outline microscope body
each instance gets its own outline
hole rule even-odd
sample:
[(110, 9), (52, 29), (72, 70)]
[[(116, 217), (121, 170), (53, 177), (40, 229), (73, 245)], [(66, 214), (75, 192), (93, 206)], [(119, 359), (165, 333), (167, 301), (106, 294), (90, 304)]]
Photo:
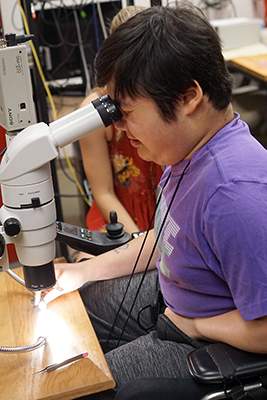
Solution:
[[(32, 125), (19, 133), (10, 143), (0, 166), (0, 177), (3, 205), (0, 210), (0, 218), (2, 225), (2, 233), (7, 243), (14, 243), (18, 258), (24, 269), (24, 275), (29, 275), (32, 279), (25, 278), (28, 287), (32, 290), (39, 290), (53, 286), (55, 281), (52, 261), (55, 256), (56, 218), (56, 211), (52, 178), (49, 160), (53, 159), (57, 156), (58, 152), (51, 138), (49, 128), (46, 124), (41, 123), (36, 125)], [(36, 269), (37, 266), (46, 266), (44, 276), (40, 276), (40, 268)], [(6, 259), (3, 268), (7, 268)]]
[[(55, 121), (48, 125), (42, 122), (34, 124), (32, 120), (26, 121), (26, 128), (20, 131), (24, 122), (17, 111), (22, 112), (21, 107), (32, 108), (32, 99), (27, 90), (23, 99), (19, 96), (19, 102), (8, 106), (4, 92), (0, 93), (0, 113), (6, 106), (10, 111), (6, 114), (0, 115), (0, 124), (10, 132), (7, 139), (7, 148), (0, 165), (0, 177), (3, 205), (0, 210), (0, 265), (4, 270), (9, 268), (9, 264), (6, 245), (12, 242), (15, 246), (18, 258), (24, 269), (25, 286), (29, 289), (34, 291), (47, 289), (55, 285), (55, 279), (53, 261), (55, 257), (55, 239), (60, 240), (56, 223), (56, 210), (50, 164), (58, 155), (59, 149), (98, 129), (103, 125), (108, 126), (120, 119), (121, 115), (120, 111), (107, 95), (95, 100), (90, 104), (71, 113)], [(13, 53), (25, 54), (27, 46), (21, 45), (14, 45), (17, 51), (13, 52), (7, 47), (2, 46), (0, 53), (2, 64), (9, 65), (16, 69), (17, 58)], [(103, 243), (102, 252), (109, 250), (106, 246), (106, 238), (93, 236), (91, 247), (88, 251), (92, 253), (92, 244), (96, 244), (98, 255), (102, 251), (98, 248)], [(129, 234), (122, 233), (108, 239), (108, 243), (113, 238), (113, 248), (130, 240)], [(29, 83), (26, 65), (20, 69), (24, 71), (20, 79)], [(66, 244), (68, 235), (60, 235)], [(10, 114), (19, 116), (17, 118), (10, 119)], [(2, 81), (10, 78), (2, 76)]]

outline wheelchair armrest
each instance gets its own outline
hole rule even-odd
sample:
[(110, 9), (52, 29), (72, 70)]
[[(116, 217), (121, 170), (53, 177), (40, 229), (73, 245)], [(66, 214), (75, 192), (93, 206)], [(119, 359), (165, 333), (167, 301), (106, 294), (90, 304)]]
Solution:
[(267, 374), (267, 355), (246, 352), (233, 347), (224, 343), (213, 343), (195, 350), (188, 355), (187, 360), (187, 364), (191, 375), (198, 380), (204, 383), (224, 383), (236, 379), (243, 380), (249, 378), (259, 377)]

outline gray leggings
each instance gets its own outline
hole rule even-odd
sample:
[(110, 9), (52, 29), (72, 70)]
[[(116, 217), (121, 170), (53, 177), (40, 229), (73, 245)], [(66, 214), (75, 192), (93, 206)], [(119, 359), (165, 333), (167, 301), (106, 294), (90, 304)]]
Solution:
[[(151, 378), (185, 378), (190, 376), (186, 364), (186, 355), (194, 349), (191, 345), (159, 340), (156, 329), (151, 327), (152, 323), (148, 306), (154, 302), (158, 291), (158, 271), (154, 270), (147, 273), (127, 324), (122, 335), (121, 333), (141, 280), (144, 274), (135, 274), (132, 280), (124, 302), (111, 334), (111, 330), (122, 299), (129, 282), (129, 277), (125, 277), (106, 281), (88, 283), (79, 290), (89, 316), (104, 352), (109, 366), (116, 383), (116, 389), (89, 396), (90, 399), (114, 399), (117, 389), (127, 382), (138, 379)], [(138, 315), (141, 309), (140, 318), (141, 326), (137, 323)]]

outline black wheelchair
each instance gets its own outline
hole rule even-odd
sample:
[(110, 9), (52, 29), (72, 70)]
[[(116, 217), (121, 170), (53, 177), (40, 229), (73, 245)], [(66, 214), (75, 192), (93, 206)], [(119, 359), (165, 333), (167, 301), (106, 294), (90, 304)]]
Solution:
[(221, 400), (225, 399), (238, 400), (248, 399), (259, 400), (267, 400), (267, 355), (251, 353), (237, 349), (224, 343), (212, 343), (191, 352), (187, 358), (187, 363), (192, 379), (144, 379), (131, 382), (124, 385), (118, 392), (115, 400)]
[(240, 350), (224, 343), (213, 343), (205, 346), (194, 351), (188, 355), (187, 360), (188, 367), (191, 374), (194, 378), (203, 384), (217, 384), (221, 385), (221, 389), (212, 392), (203, 397), (201, 400), (213, 400), (228, 399), (239, 400), (248, 398), (257, 399), (267, 399), (267, 355), (252, 353)]

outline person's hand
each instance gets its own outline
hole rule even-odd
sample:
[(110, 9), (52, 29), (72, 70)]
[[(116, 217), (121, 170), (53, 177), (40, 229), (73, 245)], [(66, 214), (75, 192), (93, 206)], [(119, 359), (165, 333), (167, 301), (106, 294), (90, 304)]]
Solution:
[(82, 262), (80, 263), (65, 263), (55, 264), (56, 285), (51, 289), (42, 293), (42, 297), (46, 304), (48, 303), (60, 296), (60, 295), (71, 292), (81, 287), (85, 283), (83, 271), (84, 267)]

